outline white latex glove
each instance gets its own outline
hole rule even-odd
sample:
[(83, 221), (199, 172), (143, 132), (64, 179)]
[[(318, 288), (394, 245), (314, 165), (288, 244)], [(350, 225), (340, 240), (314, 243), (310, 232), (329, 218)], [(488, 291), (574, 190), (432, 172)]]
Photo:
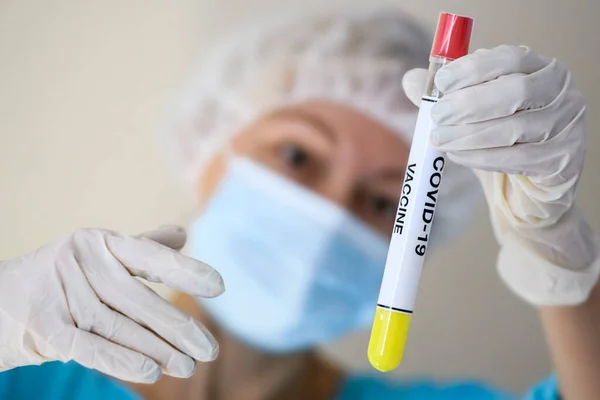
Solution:
[(195, 369), (195, 360), (208, 361), (215, 359), (218, 352), (218, 345), (210, 333), (190, 316), (180, 311), (134, 277), (139, 277), (152, 282), (161, 282), (173, 288), (195, 296), (214, 297), (225, 291), (222, 278), (212, 267), (178, 253), (185, 243), (186, 235), (182, 227), (166, 226), (135, 238), (106, 230), (92, 229), (78, 230), (65, 238), (18, 259), (0, 262), (0, 371), (20, 366), (38, 364), (55, 360), (66, 361), (73, 360), (86, 367), (95, 369), (123, 380), (147, 383), (155, 382), (162, 373), (178, 377), (190, 377)]
[[(445, 96), (432, 108), (432, 117), (438, 126), (432, 133), (431, 143), (456, 163), (475, 169), (484, 189), (495, 233), (501, 247), (497, 265), (502, 278), (517, 295), (534, 305), (574, 305), (585, 301), (598, 278), (600, 270), (599, 246), (595, 235), (574, 203), (576, 186), (582, 169), (585, 149), (585, 101), (574, 85), (572, 75), (564, 65), (556, 60), (543, 57), (524, 47), (501, 46), (491, 50), (479, 50), (444, 67), (436, 74), (435, 83)], [(408, 97), (417, 105), (424, 90), (427, 71), (418, 69), (408, 72), (402, 81)]]

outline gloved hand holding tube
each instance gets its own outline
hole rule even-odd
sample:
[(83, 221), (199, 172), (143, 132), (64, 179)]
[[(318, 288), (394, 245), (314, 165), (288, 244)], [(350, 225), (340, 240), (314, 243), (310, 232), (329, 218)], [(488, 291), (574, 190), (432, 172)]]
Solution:
[(152, 282), (159, 282), (178, 290), (199, 297), (216, 297), (224, 291), (223, 279), (212, 267), (178, 253), (185, 243), (186, 235), (182, 227), (166, 226), (136, 237), (98, 229), (81, 229), (54, 243), (43, 247), (33, 253), (14, 260), (0, 262), (0, 372), (20, 366), (40, 364), (49, 361), (73, 361), (123, 380), (145, 383), (156, 382), (162, 373), (177, 377), (190, 377), (195, 370), (196, 361), (211, 361), (217, 357), (218, 345), (210, 333), (190, 316), (180, 311), (134, 277), (139, 277)]
[[(492, 224), (501, 248), (497, 264), (499, 274), (511, 290), (531, 304), (541, 306), (560, 306), (581, 304), (587, 299), (600, 274), (600, 246), (597, 238), (574, 203), (576, 186), (582, 169), (585, 150), (585, 100), (575, 87), (569, 70), (556, 60), (540, 56), (525, 47), (501, 46), (491, 50), (479, 50), (465, 57), (466, 51), (450, 58), (453, 62), (442, 66), (435, 62), (436, 48), (445, 31), (453, 31), (470, 21), (464, 17), (442, 14), (429, 70), (417, 69), (408, 72), (403, 79), (404, 90), (414, 104), (421, 107), (398, 211), (397, 222), (392, 238), (369, 348), (369, 360), (377, 368), (385, 372), (396, 367), (401, 359), (410, 321), (422, 259), (414, 256), (424, 256), (429, 230), (437, 200), (435, 186), (440, 184), (445, 158), (474, 169), (482, 184), (490, 209)], [(444, 42), (447, 46), (453, 37), (450, 33)], [(454, 25), (446, 30), (449, 18)], [(430, 176), (437, 179), (425, 184)]]
[[(436, 85), (445, 95), (432, 110), (432, 118), (439, 126), (431, 134), (431, 144), (441, 151), (446, 151), (449, 159), (474, 169), (483, 187), (488, 204), (493, 228), (500, 246), (497, 268), (502, 279), (515, 294), (538, 308), (561, 384), (563, 398), (597, 398), (600, 388), (596, 382), (600, 350), (597, 343), (599, 294), (597, 284), (600, 271), (600, 247), (598, 239), (575, 204), (576, 187), (582, 170), (586, 146), (585, 101), (575, 86), (570, 71), (557, 60), (540, 56), (526, 47), (516, 46), (501, 46), (490, 50), (479, 50), (441, 69), (436, 77)], [(416, 105), (424, 87), (426, 70), (417, 69), (407, 72), (403, 81), (406, 94)]]
[[(435, 84), (445, 94), (432, 109), (432, 118), (438, 126), (431, 134), (431, 142), (438, 150), (446, 152), (449, 160), (474, 169), (481, 182), (489, 206), (493, 228), (501, 248), (497, 264), (499, 274), (511, 290), (531, 304), (541, 306), (577, 305), (584, 302), (597, 281), (600, 270), (600, 252), (597, 238), (575, 204), (575, 191), (583, 165), (585, 149), (585, 102), (581, 93), (576, 89), (570, 72), (560, 61), (540, 56), (526, 47), (505, 45), (489, 50), (479, 50), (444, 67), (437, 73)], [(416, 69), (405, 74), (403, 82), (408, 97), (417, 105), (425, 84), (426, 70)]]

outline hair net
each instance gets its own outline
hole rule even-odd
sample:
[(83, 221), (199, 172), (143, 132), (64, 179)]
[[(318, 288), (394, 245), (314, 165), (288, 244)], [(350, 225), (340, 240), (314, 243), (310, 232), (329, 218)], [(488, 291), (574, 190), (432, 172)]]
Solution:
[[(402, 77), (409, 69), (427, 66), (432, 37), (412, 19), (399, 11), (385, 9), (376, 11), (359, 10), (355, 12), (341, 11), (287, 19), (279, 18), (242, 29), (219, 42), (205, 54), (197, 74), (187, 86), (175, 106), (163, 135), (164, 143), (178, 176), (191, 183), (195, 182), (204, 165), (245, 125), (274, 109), (311, 99), (329, 100), (350, 106), (381, 122), (410, 143), (416, 119), (416, 109), (406, 97), (402, 88)], [(450, 209), (446, 216), (440, 204), (435, 217), (447, 222), (436, 222), (438, 234), (445, 231), (461, 219), (465, 219), (474, 199), (472, 190), (473, 176), (470, 171), (448, 163), (444, 177), (444, 188), (454, 199), (444, 199)]]

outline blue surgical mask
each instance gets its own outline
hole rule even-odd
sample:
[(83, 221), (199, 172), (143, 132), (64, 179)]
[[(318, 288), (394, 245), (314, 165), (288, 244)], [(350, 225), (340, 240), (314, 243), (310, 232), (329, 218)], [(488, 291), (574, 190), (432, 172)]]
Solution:
[(234, 157), (220, 186), (210, 200), (202, 214), (192, 225), (192, 255), (215, 267), (223, 276), (227, 292), (215, 299), (202, 300), (202, 304), (213, 318), (225, 329), (246, 343), (269, 352), (284, 352), (304, 349), (330, 341), (350, 331), (367, 327), (372, 321), (387, 252), (387, 241), (345, 210), (297, 184), (248, 159)]

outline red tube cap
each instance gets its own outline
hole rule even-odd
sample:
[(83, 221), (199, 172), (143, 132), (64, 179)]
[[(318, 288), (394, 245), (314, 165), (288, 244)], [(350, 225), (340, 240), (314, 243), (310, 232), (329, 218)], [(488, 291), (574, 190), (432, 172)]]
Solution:
[(446, 13), (441, 13), (439, 19), (434, 42), (431, 53), (432, 56), (443, 57), (451, 59), (456, 59), (468, 54), (473, 23), (472, 18)]

